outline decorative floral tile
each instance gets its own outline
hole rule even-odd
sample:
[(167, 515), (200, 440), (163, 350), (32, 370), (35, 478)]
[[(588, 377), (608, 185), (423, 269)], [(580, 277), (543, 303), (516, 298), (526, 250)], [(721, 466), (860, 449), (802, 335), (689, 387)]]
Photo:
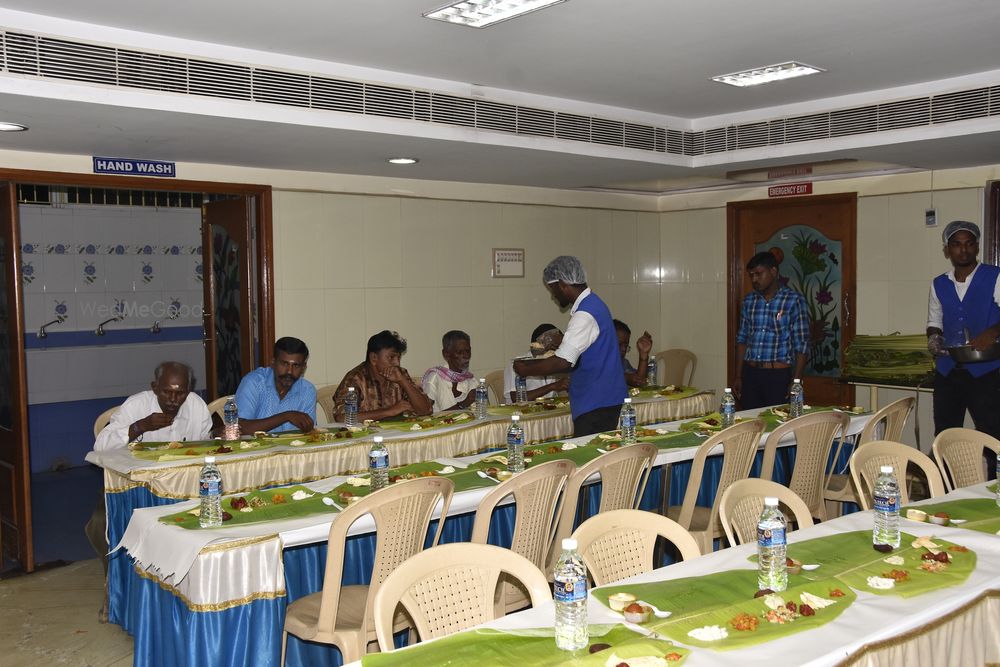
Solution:
[(40, 244), (36, 243), (24, 243), (21, 249), (23, 254), (27, 255), (34, 254), (38, 253), (41, 249)]
[(22, 278), (25, 284), (29, 284), (33, 282), (36, 278), (35, 272), (35, 268), (31, 261), (23, 262), (21, 269), (22, 274)]
[(69, 254), (75, 248), (69, 244), (63, 243), (55, 243), (47, 246), (45, 250), (47, 254), (53, 254), (60, 255)]
[(141, 278), (144, 283), (149, 284), (153, 282), (156, 278), (155, 269), (151, 263), (143, 261), (141, 264)]

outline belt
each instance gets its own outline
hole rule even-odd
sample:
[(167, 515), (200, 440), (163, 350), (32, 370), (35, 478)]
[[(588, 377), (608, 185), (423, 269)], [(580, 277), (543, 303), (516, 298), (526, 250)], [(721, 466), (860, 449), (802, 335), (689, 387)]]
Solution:
[(753, 368), (774, 369), (787, 369), (791, 367), (789, 363), (774, 361), (756, 361), (746, 360), (743, 362)]

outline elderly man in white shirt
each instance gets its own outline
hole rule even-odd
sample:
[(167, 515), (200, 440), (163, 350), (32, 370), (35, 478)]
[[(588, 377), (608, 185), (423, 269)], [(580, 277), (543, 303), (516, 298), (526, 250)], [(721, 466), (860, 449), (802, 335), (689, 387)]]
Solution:
[(442, 339), (442, 355), (447, 362), (447, 366), (438, 366), (427, 370), (422, 379), (422, 390), (432, 400), (434, 412), (466, 408), (475, 401), (475, 392), (478, 382), (472, 373), (468, 370), (471, 357), (471, 337), (463, 331), (454, 330), (446, 332)]
[(197, 394), (191, 392), (193, 381), (193, 372), (189, 366), (176, 362), (163, 362), (155, 370), (151, 389), (130, 396), (113, 415), (110, 422), (99, 434), (94, 445), (95, 452), (124, 447), (130, 442), (138, 440), (161, 442), (207, 439), (212, 431), (212, 419), (205, 403)]

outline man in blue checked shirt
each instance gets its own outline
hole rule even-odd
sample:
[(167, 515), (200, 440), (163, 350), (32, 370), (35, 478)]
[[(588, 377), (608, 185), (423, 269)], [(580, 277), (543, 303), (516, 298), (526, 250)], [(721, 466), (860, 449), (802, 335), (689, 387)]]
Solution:
[(296, 429), (306, 433), (313, 429), (316, 416), (316, 391), (314, 385), (302, 377), (305, 372), (309, 353), (306, 345), (300, 338), (284, 337), (275, 342), (274, 359), (270, 367), (261, 367), (247, 374), (241, 381), (235, 395), (240, 421), (241, 433), (248, 434), (258, 431), (284, 431)]
[(799, 293), (781, 284), (779, 280), (777, 259), (769, 252), (762, 252), (753, 256), (747, 264), (747, 269), (754, 291), (748, 294), (743, 301), (738, 333), (736, 338), (738, 357), (743, 363), (737, 370), (732, 387), (744, 410), (785, 403), (793, 378), (801, 378), (805, 367), (809, 345), (809, 324), (807, 308), (804, 297)]

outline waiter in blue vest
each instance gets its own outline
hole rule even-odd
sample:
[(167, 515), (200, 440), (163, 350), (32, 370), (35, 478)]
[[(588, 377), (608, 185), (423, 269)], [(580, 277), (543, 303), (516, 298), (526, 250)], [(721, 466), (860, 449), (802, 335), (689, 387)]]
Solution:
[[(927, 330), (928, 348), (935, 357), (934, 401), (933, 410), (936, 435), (945, 429), (964, 426), (966, 409), (970, 413), (977, 429), (1000, 439), (1000, 360), (957, 365), (948, 355), (947, 348), (969, 342), (974, 349), (981, 350), (993, 345), (1000, 333), (1000, 267), (978, 263), (980, 228), (972, 222), (956, 220), (948, 224), (943, 232), (944, 256), (952, 262), (953, 269), (935, 278), (929, 293)], [(987, 455), (991, 477), (995, 476), (996, 458)]]
[(622, 403), (627, 394), (617, 337), (611, 314), (607, 306), (587, 285), (586, 273), (578, 258), (571, 256), (560, 256), (551, 261), (543, 271), (543, 280), (547, 289), (562, 309), (570, 306), (571, 317), (561, 343), (553, 356), (544, 359), (518, 360), (514, 362), (513, 373), (523, 376), (544, 376), (572, 371), (568, 390), (575, 435), (580, 436), (617, 428)]

